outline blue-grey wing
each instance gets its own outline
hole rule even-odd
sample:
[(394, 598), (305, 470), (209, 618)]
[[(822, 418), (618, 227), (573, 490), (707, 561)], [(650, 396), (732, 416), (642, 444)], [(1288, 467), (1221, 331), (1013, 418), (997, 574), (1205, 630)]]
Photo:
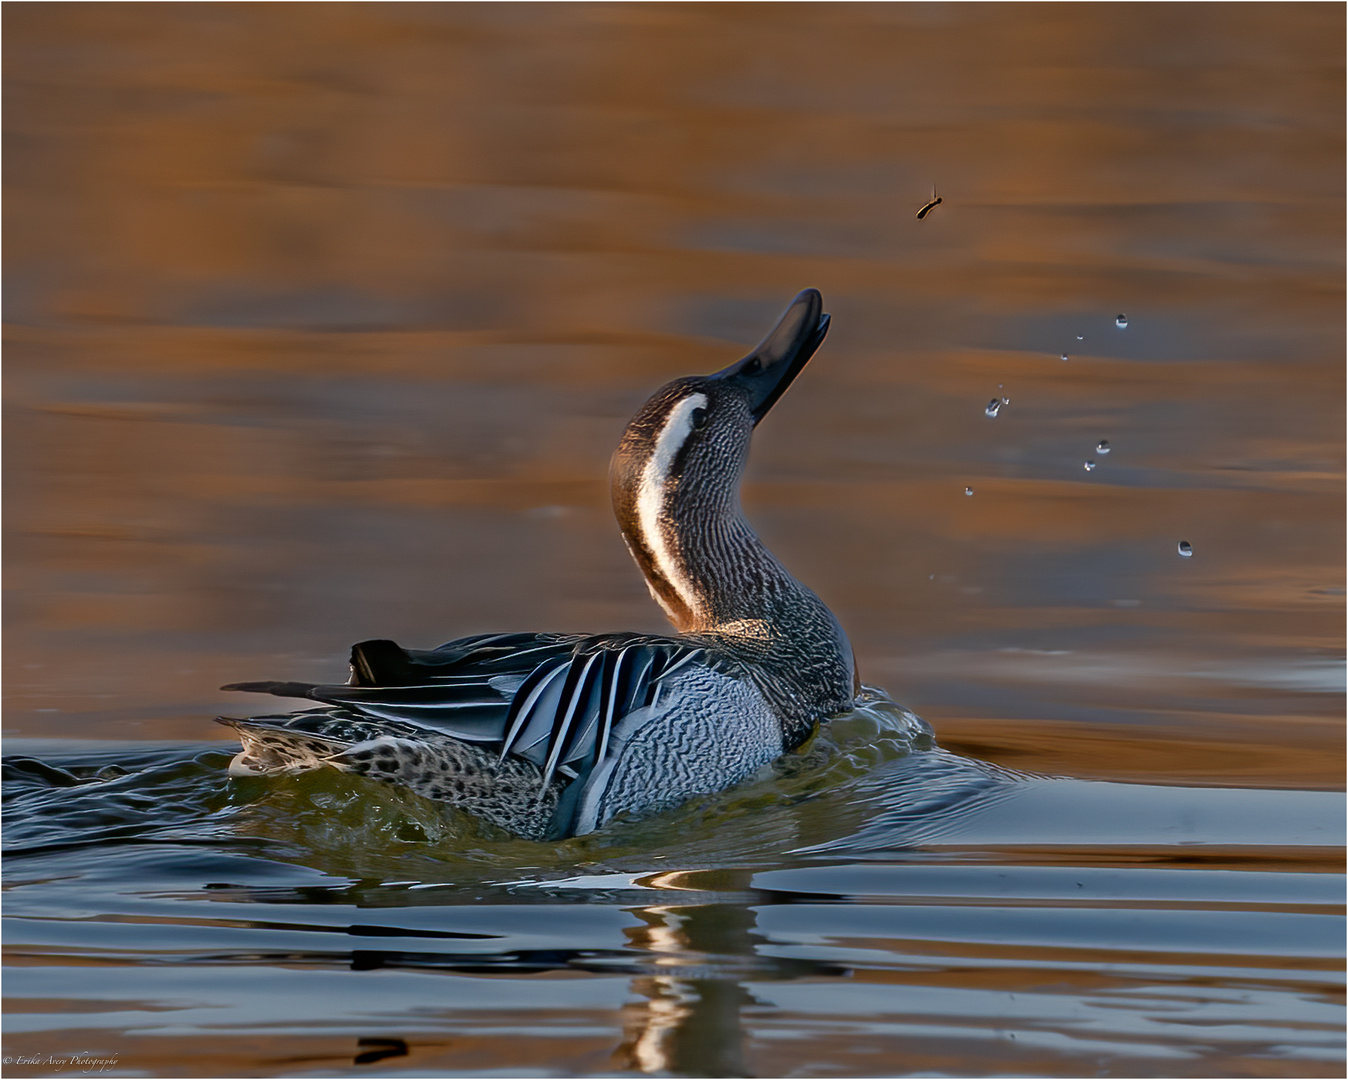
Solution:
[(500, 634), (461, 639), (432, 650), (404, 650), (389, 640), (364, 641), (351, 649), (351, 679), (345, 686), (275, 681), (230, 684), (225, 689), (301, 698), (347, 707), (372, 718), (406, 722), (474, 743), (500, 742), (514, 692), (538, 665), (572, 654), (577, 637), (548, 634)]
[(662, 680), (688, 663), (708, 662), (705, 649), (691, 642), (630, 636), (589, 639), (578, 646), (571, 657), (546, 662), (533, 671), (512, 700), (501, 751), (531, 760), (543, 770), (545, 784), (557, 772), (572, 778), (590, 770), (606, 753), (614, 725), (631, 713), (652, 703)]
[(705, 650), (693, 641), (633, 634), (592, 637), (552, 634), (497, 634), (456, 640), (433, 650), (405, 650), (388, 641), (363, 642), (352, 649), (352, 682), (342, 686), (285, 682), (235, 683), (225, 688), (305, 698), (350, 708), (371, 717), (408, 723), (532, 761), (542, 770), (544, 786), (557, 774), (573, 778), (587, 772), (604, 756), (615, 723), (653, 701), (661, 680), (687, 663), (708, 662)]

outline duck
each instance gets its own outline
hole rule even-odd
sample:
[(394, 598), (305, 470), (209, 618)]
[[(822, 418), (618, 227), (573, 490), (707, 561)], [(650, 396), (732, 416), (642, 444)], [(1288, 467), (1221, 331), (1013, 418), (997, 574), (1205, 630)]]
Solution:
[(402, 787), (457, 808), (518, 838), (552, 841), (590, 834), (617, 819), (642, 819), (740, 784), (808, 740), (823, 720), (849, 710), (860, 686), (851, 644), (834, 613), (769, 551), (743, 513), (739, 491), (754, 431), (822, 344), (831, 322), (818, 289), (806, 289), (796, 296), (772, 330), (749, 354), (715, 374), (678, 378), (656, 391), (626, 426), (609, 467), (612, 504), (624, 542), (674, 633), (487, 633), (419, 651), (379, 638), (352, 646), (349, 680), (341, 686), (282, 681), (231, 683), (224, 690), (320, 702), (292, 713), (216, 719), (232, 729), (243, 747), (229, 765), (230, 776), (260, 776), (332, 768)]

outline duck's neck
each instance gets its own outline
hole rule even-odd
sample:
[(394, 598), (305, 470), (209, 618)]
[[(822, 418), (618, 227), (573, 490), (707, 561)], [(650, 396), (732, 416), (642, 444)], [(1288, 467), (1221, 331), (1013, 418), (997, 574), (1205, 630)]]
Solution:
[(732, 632), (737, 625), (748, 631), (753, 624), (776, 621), (785, 603), (812, 595), (792, 577), (758, 537), (736, 505), (693, 518), (660, 512), (640, 514), (634, 522), (624, 524), (624, 535), (652, 593), (676, 628), (683, 633)]
[(642, 508), (622, 522), (624, 537), (654, 597), (680, 632), (713, 639), (783, 681), (785, 697), (802, 697), (801, 707), (818, 715), (820, 705), (841, 709), (850, 702), (854, 691), (854, 668), (850, 643), (832, 613), (814, 593), (796, 580), (766, 547), (741, 512), (736, 496), (719, 506), (664, 506)]

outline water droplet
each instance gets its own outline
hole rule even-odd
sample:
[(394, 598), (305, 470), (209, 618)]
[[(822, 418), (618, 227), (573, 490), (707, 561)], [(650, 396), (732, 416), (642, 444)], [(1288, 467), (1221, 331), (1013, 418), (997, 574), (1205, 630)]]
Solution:
[(1095, 461), (1091, 460), (1086, 460), (1084, 463), (1084, 467), (1086, 471), (1093, 471), (1096, 467)]
[(1120, 329), (1125, 329), (1128, 325), (1129, 320), (1125, 314), (1121, 313), (1116, 316), (1116, 326)]
[(985, 414), (990, 418), (996, 418), (1004, 402), (997, 398), (993, 398), (985, 408)]
[(1002, 401), (1003, 405), (1011, 403), (1009, 397), (1002, 397)]
[(1187, 558), (1192, 557), (1193, 551), (1191, 544), (1186, 541), (1180, 541), (1178, 545), (1178, 552), (1181, 557)]
[(1098, 454), (1107, 455), (1111, 449), (1109, 442), (1106, 440), (1100, 440), (1096, 448)]
[(967, 496), (972, 496), (974, 493), (974, 489), (970, 486), (966, 486), (963, 493)]
[(928, 580), (933, 581), (935, 580), (935, 574), (931, 572), (928, 576)]
[(1076, 335), (1076, 340), (1080, 341), (1084, 340), (1084, 336), (1082, 335)]
[(997, 387), (999, 390), (1004, 389), (1004, 384), (999, 383), (998, 385), (997, 383)]
[(1065, 352), (1061, 354), (1061, 361), (1066, 363), (1069, 359), (1069, 355)]

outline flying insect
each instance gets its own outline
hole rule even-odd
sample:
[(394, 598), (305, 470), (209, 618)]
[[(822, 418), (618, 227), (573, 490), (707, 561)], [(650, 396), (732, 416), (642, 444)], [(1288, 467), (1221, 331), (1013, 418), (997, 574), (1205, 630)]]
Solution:
[(936, 187), (934, 183), (933, 188), (933, 198), (917, 211), (916, 217), (920, 220), (924, 218), (928, 213), (944, 200), (936, 194)]

